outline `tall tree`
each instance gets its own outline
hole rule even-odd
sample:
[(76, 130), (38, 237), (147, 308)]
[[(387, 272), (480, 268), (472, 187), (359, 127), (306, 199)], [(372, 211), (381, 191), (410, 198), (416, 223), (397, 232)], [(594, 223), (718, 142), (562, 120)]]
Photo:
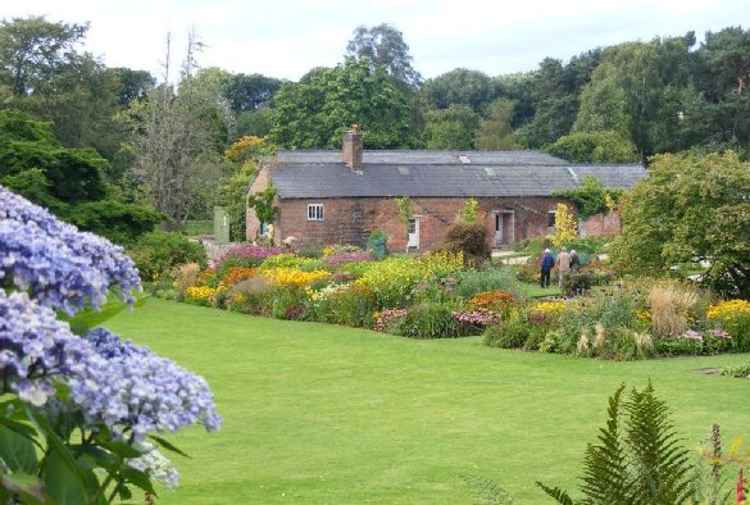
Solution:
[(513, 116), (513, 102), (503, 99), (498, 99), (489, 106), (487, 118), (482, 121), (476, 134), (476, 148), (483, 150), (497, 150), (516, 149), (520, 147), (515, 138), (511, 124)]
[(147, 193), (155, 207), (167, 218), (170, 225), (179, 225), (192, 216), (205, 216), (223, 169), (221, 134), (216, 131), (221, 129), (216, 123), (222, 119), (217, 114), (216, 90), (209, 86), (200, 86), (201, 81), (195, 77), (199, 67), (197, 58), (202, 46), (195, 34), (191, 32), (177, 90), (170, 84), (169, 62), (170, 58), (169, 37), (163, 82), (149, 94), (146, 100), (135, 102), (131, 108), (130, 118), (133, 135), (133, 151), (136, 155), (134, 173), (144, 185)]
[(347, 56), (360, 59), (365, 58), (370, 64), (383, 67), (394, 78), (411, 86), (418, 86), (421, 81), (421, 76), (412, 66), (412, 57), (409, 52), (409, 46), (404, 40), (402, 32), (388, 24), (384, 23), (373, 27), (359, 26), (354, 30), (352, 39), (348, 43), (346, 50)]
[(297, 83), (286, 83), (275, 96), (272, 117), (271, 140), (277, 145), (289, 148), (336, 148), (340, 145), (343, 132), (355, 123), (363, 126), (363, 143), (370, 148), (404, 148), (414, 146), (416, 142), (414, 127), (413, 93), (387, 74), (382, 66), (374, 66), (365, 58), (357, 59), (349, 58), (335, 68), (317, 68), (310, 71)]
[(428, 111), (425, 115), (426, 122), (424, 135), (426, 143), (428, 149), (457, 149), (466, 150), (473, 149), (475, 135), (480, 125), (481, 117), (466, 105), (452, 105), (446, 109)]
[(282, 84), (281, 80), (259, 74), (244, 74), (240, 73), (231, 76), (226, 83), (223, 89), (223, 93), (229, 102), (233, 111), (238, 114), (244, 112), (253, 111), (269, 104), (272, 97)]
[(458, 68), (426, 81), (421, 90), (430, 105), (435, 108), (444, 109), (454, 104), (470, 106), (475, 112), (483, 112), (486, 106), (498, 96), (498, 84), (491, 78), (482, 72), (463, 68)]
[(117, 90), (118, 102), (120, 106), (127, 107), (135, 100), (144, 99), (149, 91), (155, 86), (156, 80), (149, 71), (139, 70), (135, 70), (125, 67), (116, 67), (106, 69), (114, 78), (117, 83)]
[(27, 95), (39, 86), (44, 84), (63, 67), (72, 63), (75, 56), (75, 49), (85, 36), (88, 30), (88, 24), (53, 22), (48, 21), (42, 16), (32, 16), (25, 18), (3, 19), (0, 23), (0, 78), (10, 84), (15, 95), (20, 96)]
[(582, 95), (581, 115), (576, 123), (576, 129), (585, 131), (603, 128), (627, 132), (644, 160), (654, 153), (680, 149), (685, 147), (681, 133), (680, 117), (684, 113), (685, 103), (692, 91), (689, 86), (691, 63), (694, 59), (689, 49), (695, 42), (695, 35), (691, 32), (682, 37), (655, 39), (650, 42), (627, 43), (607, 49), (602, 56), (602, 61)]

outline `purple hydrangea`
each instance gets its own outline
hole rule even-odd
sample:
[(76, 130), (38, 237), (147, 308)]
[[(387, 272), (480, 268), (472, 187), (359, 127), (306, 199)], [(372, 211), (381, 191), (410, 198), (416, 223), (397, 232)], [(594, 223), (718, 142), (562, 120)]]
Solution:
[(172, 361), (154, 354), (147, 348), (124, 341), (102, 328), (91, 331), (85, 338), (91, 343), (96, 356), (85, 364), (86, 370), (71, 379), (71, 396), (74, 402), (80, 406), (88, 422), (102, 422), (116, 432), (122, 432), (127, 428), (131, 429), (136, 441), (142, 441), (146, 434), (154, 431), (173, 432), (192, 424), (203, 424), (208, 431), (215, 431), (221, 426), (221, 419), (216, 410), (212, 393), (206, 381), (180, 367)]
[(72, 333), (67, 323), (57, 320), (54, 312), (50, 309), (39, 305), (24, 293), (18, 292), (8, 295), (0, 288), (0, 376), (2, 380), (0, 394), (8, 392), (16, 393), (23, 400), (37, 406), (44, 405), (50, 397), (54, 395), (54, 381), (60, 378), (72, 375), (80, 371), (80, 365), (93, 350), (90, 345)]
[(11, 192), (0, 186), (0, 265), (0, 280), (9, 279), (16, 288), (25, 291), (40, 304), (72, 315), (89, 304), (97, 308), (106, 300), (109, 290), (115, 290), (125, 301), (132, 302), (132, 291), (142, 289), (137, 269), (122, 248), (97, 235), (80, 231), (75, 227), (60, 221), (46, 210)]

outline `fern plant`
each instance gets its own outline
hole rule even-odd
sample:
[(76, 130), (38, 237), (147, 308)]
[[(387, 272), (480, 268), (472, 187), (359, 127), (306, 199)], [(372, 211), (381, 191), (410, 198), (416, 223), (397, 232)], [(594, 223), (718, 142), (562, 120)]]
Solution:
[(677, 436), (666, 404), (655, 396), (653, 387), (650, 383), (643, 391), (633, 390), (628, 399), (624, 399), (625, 386), (621, 386), (609, 400), (607, 425), (600, 430), (597, 443), (588, 445), (585, 455), (581, 489), (584, 496), (582, 500), (574, 501), (567, 492), (559, 488), (551, 488), (537, 481), (538, 486), (561, 505), (675, 505), (688, 504), (693, 496), (692, 471), (689, 451), (681, 445), (681, 441)]

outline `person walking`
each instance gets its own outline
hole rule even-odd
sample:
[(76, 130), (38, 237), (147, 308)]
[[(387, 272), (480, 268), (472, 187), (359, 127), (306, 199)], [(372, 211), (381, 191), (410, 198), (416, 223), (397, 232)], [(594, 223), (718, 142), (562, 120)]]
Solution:
[(560, 289), (564, 288), (563, 287), (564, 280), (570, 271), (571, 259), (570, 255), (567, 251), (567, 249), (563, 247), (558, 255), (555, 263), (557, 267), (558, 273), (558, 280)]
[(550, 249), (545, 249), (543, 256), (540, 263), (541, 270), (540, 283), (542, 288), (546, 288), (549, 287), (550, 281), (550, 274), (553, 267), (554, 267), (555, 261), (551, 253)]
[(581, 265), (579, 256), (575, 250), (571, 250), (570, 253), (570, 271), (573, 273), (577, 272)]

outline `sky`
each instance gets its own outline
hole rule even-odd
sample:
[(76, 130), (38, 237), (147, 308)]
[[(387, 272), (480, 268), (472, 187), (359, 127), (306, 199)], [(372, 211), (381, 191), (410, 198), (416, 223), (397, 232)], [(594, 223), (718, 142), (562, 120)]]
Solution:
[(426, 79), (459, 67), (475, 69), (493, 75), (532, 70), (547, 55), (565, 60), (585, 50), (631, 40), (648, 40), (656, 36), (680, 35), (694, 29), (700, 41), (704, 32), (734, 25), (750, 26), (750, 10), (746, 0), (662, 0), (658, 1), (558, 0), (487, 1), (465, 0), (274, 0), (0, 0), (0, 18), (45, 14), (49, 20), (92, 23), (85, 47), (110, 66), (125, 66), (161, 74), (166, 34), (172, 33), (173, 65), (182, 59), (188, 31), (194, 29), (206, 46), (199, 59), (201, 67), (217, 66), (233, 72), (256, 73), (295, 80), (315, 66), (332, 66), (341, 61), (354, 27), (387, 22), (401, 30), (414, 58), (413, 65)]

